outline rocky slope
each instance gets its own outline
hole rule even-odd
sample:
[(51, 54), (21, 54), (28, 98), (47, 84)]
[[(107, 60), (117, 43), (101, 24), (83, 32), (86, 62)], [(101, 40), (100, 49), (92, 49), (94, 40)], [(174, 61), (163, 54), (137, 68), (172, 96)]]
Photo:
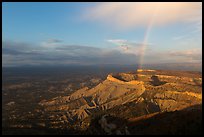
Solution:
[[(59, 128), (61, 129), (72, 128), (83, 131), (89, 131), (91, 122), (92, 121), (99, 122), (95, 125), (98, 125), (101, 131), (98, 130), (86, 133), (94, 134), (98, 133), (105, 134), (131, 134), (128, 130), (127, 120), (137, 118), (140, 116), (145, 116), (157, 113), (165, 113), (179, 111), (192, 106), (202, 104), (202, 77), (200, 73), (183, 71), (173, 71), (151, 70), (137, 70), (136, 72), (126, 73), (111, 74), (106, 77), (108, 78), (95, 87), (90, 89), (86, 87), (76, 91), (69, 96), (57, 97), (50, 100), (44, 100), (39, 103), (44, 110), (44, 115), (47, 119), (44, 125), (50, 128)], [(106, 117), (112, 117), (109, 119), (125, 119), (116, 124), (107, 123)], [(120, 124), (120, 128), (116, 127)], [(135, 134), (137, 133), (133, 132), (131, 133)]]

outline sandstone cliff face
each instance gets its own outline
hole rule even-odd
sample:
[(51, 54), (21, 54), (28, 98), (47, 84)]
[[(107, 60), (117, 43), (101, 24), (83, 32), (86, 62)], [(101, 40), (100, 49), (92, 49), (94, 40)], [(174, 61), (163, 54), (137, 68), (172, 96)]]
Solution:
[(139, 116), (153, 113), (158, 112), (170, 112), (183, 109), (191, 106), (196, 105), (202, 104), (202, 86), (199, 84), (202, 84), (202, 79), (201, 75), (185, 72), (183, 77), (180, 76), (182, 72), (166, 72), (154, 70), (139, 70), (135, 73), (120, 73), (116, 75), (108, 75), (106, 80), (102, 82), (95, 87), (90, 89), (86, 87), (76, 91), (69, 96), (59, 97), (47, 101), (43, 101), (38, 104), (45, 108), (45, 113), (49, 113), (53, 115), (53, 119), (59, 119), (59, 121), (66, 121), (63, 123), (73, 124), (77, 121), (82, 121), (97, 114), (97, 115), (105, 112), (125, 118), (133, 118)]

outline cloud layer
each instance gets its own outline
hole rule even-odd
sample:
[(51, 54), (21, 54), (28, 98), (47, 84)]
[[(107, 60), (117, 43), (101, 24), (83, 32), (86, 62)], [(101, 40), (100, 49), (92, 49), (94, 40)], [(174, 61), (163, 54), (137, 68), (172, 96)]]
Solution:
[[(117, 50), (110, 50), (93, 47), (77, 45), (59, 44), (58, 45), (51, 48), (49, 46), (45, 46), (44, 43), (40, 46), (34, 45), (27, 43), (21, 44), (23, 43), (9, 42), (5, 42), (4, 40), (2, 50), (3, 51), (2, 56), (2, 62), (3, 66), (10, 66), (31, 65), (57, 65), (78, 64), (90, 65), (93, 64), (134, 64), (137, 62), (137, 58), (135, 55), (131, 54), (124, 54)], [(25, 48), (21, 45), (28, 45), (26, 46), (30, 48)]]
[[(129, 54), (133, 54), (139, 56), (141, 56), (143, 43), (135, 42), (130, 41), (122, 39), (111, 39), (106, 41), (109, 42), (115, 45), (116, 45), (116, 46), (115, 50), (116, 49), (123, 53)], [(153, 44), (151, 44), (151, 43), (147, 43), (148, 47)], [(149, 48), (146, 50), (150, 50)]]
[[(116, 46), (117, 48), (110, 49), (105, 49), (93, 47), (79, 45), (59, 44), (51, 49), (49, 46), (41, 45), (34, 45), (27, 43), (23, 43), (11, 42), (3, 41), (2, 52), (2, 66), (10, 66), (33, 65), (66, 65), (73, 64), (90, 65), (113, 64), (118, 64), (122, 65), (129, 64), (137, 64), (140, 57), (140, 44), (132, 42), (125, 40), (118, 40), (120, 39), (115, 40), (111, 39), (113, 40), (108, 40), (109, 42), (116, 43), (120, 44), (121, 42), (130, 48), (126, 51), (122, 48)], [(184, 50), (176, 51), (165, 51), (161, 52), (157, 51), (150, 49), (152, 50), (147, 50), (145, 58), (145, 63), (173, 63), (171, 62), (178, 63), (188, 62), (191, 63), (201, 63), (202, 59), (202, 51), (199, 49)], [(139, 46), (134, 46), (137, 45)]]
[(169, 52), (169, 55), (171, 56), (178, 57), (176, 58), (188, 59), (188, 61), (193, 62), (201, 62), (202, 60), (202, 50), (198, 49), (192, 49), (190, 50), (177, 51), (173, 51)]
[(113, 3), (115, 2), (111, 2), (107, 3), (100, 3), (93, 7), (88, 8), (84, 13), (84, 17), (89, 20), (94, 21), (102, 22), (110, 25), (115, 26), (118, 28), (125, 29), (135, 27), (147, 26), (151, 21), (152, 20), (154, 20), (154, 26), (168, 25), (169, 24), (181, 22), (184, 23), (184, 22), (191, 23), (197, 23), (201, 22), (202, 18), (202, 3), (200, 2), (134, 2), (121, 2)]

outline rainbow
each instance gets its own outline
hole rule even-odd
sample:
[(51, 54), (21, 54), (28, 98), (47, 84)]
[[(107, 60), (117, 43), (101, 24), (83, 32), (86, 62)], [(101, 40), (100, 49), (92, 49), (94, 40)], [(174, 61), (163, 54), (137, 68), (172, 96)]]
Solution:
[(155, 17), (158, 11), (158, 6), (156, 6), (152, 16), (151, 17), (149, 22), (147, 26), (147, 28), (145, 32), (144, 39), (142, 43), (140, 56), (139, 60), (139, 64), (138, 69), (142, 69), (144, 67), (142, 66), (144, 62), (144, 57), (147, 46), (148, 41), (151, 30), (152, 30), (154, 21), (155, 21)]

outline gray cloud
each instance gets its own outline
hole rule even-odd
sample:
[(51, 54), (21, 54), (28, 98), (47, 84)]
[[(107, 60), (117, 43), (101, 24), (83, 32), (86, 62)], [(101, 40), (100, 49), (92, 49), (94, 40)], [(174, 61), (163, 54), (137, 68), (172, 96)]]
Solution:
[(89, 55), (95, 54), (94, 55), (100, 54), (102, 49), (94, 47), (85, 46), (77, 45), (59, 45), (54, 49), (57, 51), (65, 54), (74, 55), (78, 55), (76, 56), (83, 55), (87, 55), (87, 51)]
[(118, 45), (123, 45), (132, 46), (130, 47), (134, 46), (135, 47), (139, 47), (143, 45), (143, 43), (135, 42), (130, 41), (121, 39), (111, 39), (106, 41), (108, 41), (108, 42)]
[(63, 41), (59, 39), (51, 38), (53, 39), (49, 39), (45, 41), (44, 41), (40, 44), (41, 48), (54, 48), (58, 46), (58, 45), (62, 45), (62, 43)]
[(3, 50), (2, 54), (3, 58), (2, 57), (3, 66), (9, 66), (30, 65), (47, 65), (51, 64), (55, 65), (78, 64), (127, 64), (136, 63), (137, 56), (130, 54), (124, 54), (119, 51), (115, 50), (108, 50), (100, 48), (86, 46), (76, 45), (65, 45), (59, 44), (58, 46), (51, 49), (48, 48), (35, 45), (25, 44), (24, 42), (24, 46), (27, 46), (27, 48), (23, 48), (20, 43), (3, 42)]
[(7, 42), (3, 41), (2, 44), (3, 45), (2, 48), (2, 52), (3, 54), (12, 55), (17, 55), (15, 56), (20, 55), (38, 55), (41, 53), (37, 52), (37, 49), (34, 49), (32, 46), (32, 45), (24, 43), (16, 42)]
[(79, 50), (77, 49), (82, 50), (86, 50), (84, 49), (88, 50), (86, 49), (93, 50), (97, 50), (100, 48), (86, 46), (74, 45), (61, 45), (60, 47), (56, 47), (56, 49), (63, 50)]
[(23, 53), (17, 50), (6, 48), (2, 47), (2, 50), (3, 54), (7, 54), (18, 55)]
[[(117, 46), (116, 48), (120, 51), (125, 53), (128, 54), (134, 54), (138, 56), (141, 55), (143, 49), (144, 43), (140, 42), (134, 42), (122, 39), (111, 39), (106, 41), (109, 42)], [(154, 44), (148, 43), (146, 43), (146, 51), (150, 51), (152, 49), (148, 48)]]
[[(140, 55), (134, 54), (134, 52), (125, 52), (115, 49), (106, 49), (94, 47), (78, 45), (71, 45), (59, 44), (58, 46), (51, 48), (47, 47), (43, 47), (39, 45), (34, 45), (27, 43), (3, 42), (2, 53), (2, 66), (9, 66), (32, 65), (56, 65), (79, 64), (89, 65), (94, 64), (136, 64), (140, 58)], [(185, 50), (179, 51), (166, 51), (160, 52), (155, 49), (147, 51), (144, 57), (144, 63), (161, 63), (176, 62), (174, 63), (183, 62), (202, 62), (202, 51), (198, 49)]]
[(145, 59), (147, 63), (198, 63), (202, 62), (202, 50), (200, 49), (190, 49), (188, 50), (176, 50), (160, 51), (153, 51), (147, 52), (149, 53), (145, 55)]
[(59, 43), (64, 42), (62, 40), (58, 39), (49, 39), (45, 42), (50, 43)]
[(171, 56), (184, 57), (194, 60), (202, 60), (202, 50), (198, 49), (191, 49), (191, 50), (177, 51), (173, 51), (168, 54)]

